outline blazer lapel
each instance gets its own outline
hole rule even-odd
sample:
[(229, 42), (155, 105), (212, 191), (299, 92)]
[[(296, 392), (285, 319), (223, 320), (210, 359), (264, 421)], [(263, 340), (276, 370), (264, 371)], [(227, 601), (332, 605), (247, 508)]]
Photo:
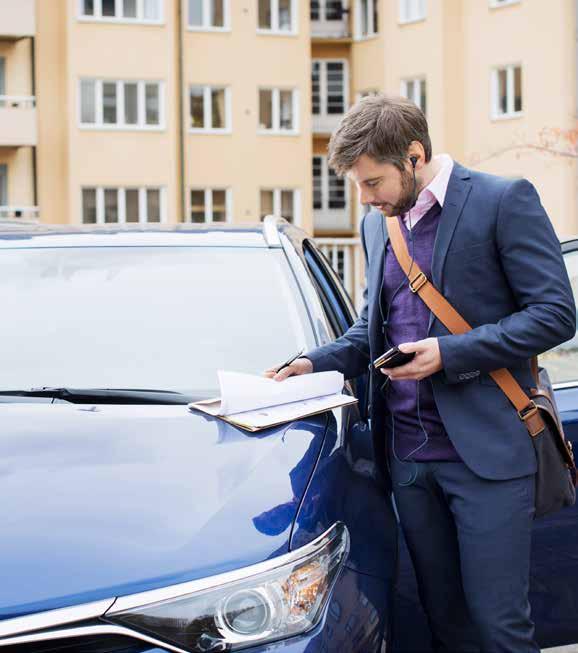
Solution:
[(371, 258), (373, 265), (369, 267), (367, 280), (368, 288), (368, 326), (370, 343), (374, 346), (378, 346), (382, 320), (380, 314), (379, 305), (384, 269), (384, 255), (388, 240), (388, 235), (385, 227), (383, 215), (379, 211), (373, 223), (373, 227), (370, 234), (366, 234), (366, 243), (371, 249)]
[[(434, 246), (432, 260), (432, 281), (434, 285), (440, 292), (442, 291), (444, 262), (456, 227), (471, 189), (470, 176), (468, 170), (459, 164), (455, 163), (449, 181)], [(431, 313), (429, 322), (428, 331), (433, 322), (434, 317)]]

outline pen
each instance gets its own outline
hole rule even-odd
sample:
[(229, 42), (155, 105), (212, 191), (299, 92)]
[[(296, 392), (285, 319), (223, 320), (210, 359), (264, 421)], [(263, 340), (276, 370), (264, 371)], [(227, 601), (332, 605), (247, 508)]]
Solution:
[(276, 373), (278, 373), (284, 368), (290, 365), (291, 364), (304, 353), (304, 349), (303, 349), (299, 351), (299, 352), (284, 363), (277, 369)]

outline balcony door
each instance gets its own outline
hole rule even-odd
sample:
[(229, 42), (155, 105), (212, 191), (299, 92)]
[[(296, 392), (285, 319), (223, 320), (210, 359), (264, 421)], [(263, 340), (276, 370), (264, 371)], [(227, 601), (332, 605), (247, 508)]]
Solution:
[(311, 31), (314, 37), (322, 37), (343, 38), (348, 36), (348, 10), (345, 4), (344, 0), (310, 0), (310, 7)]
[(312, 97), (313, 131), (316, 133), (331, 134), (338, 125), (342, 116), (348, 108), (348, 101), (349, 89), (347, 60), (313, 59), (311, 71)]
[(349, 205), (349, 185), (345, 178), (340, 178), (328, 166), (326, 156), (317, 155), (312, 158), (313, 188), (314, 228), (316, 233), (334, 234), (339, 233), (349, 233), (352, 229)]

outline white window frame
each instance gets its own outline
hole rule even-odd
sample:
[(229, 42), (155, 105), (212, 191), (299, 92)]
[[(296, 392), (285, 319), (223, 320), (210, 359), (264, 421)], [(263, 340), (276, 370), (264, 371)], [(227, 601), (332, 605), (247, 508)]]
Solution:
[(507, 6), (513, 5), (515, 4), (519, 4), (521, 0), (489, 0), (489, 7), (493, 9), (501, 8)]
[(261, 187), (259, 190), (259, 217), (261, 214), (261, 192), (273, 192), (273, 211), (272, 215), (283, 217), (281, 205), (281, 192), (292, 192), (293, 196), (293, 220), (292, 224), (300, 227), (302, 223), (301, 198), (301, 190), (297, 188), (290, 188), (286, 187), (282, 188), (278, 187)]
[[(292, 136), (299, 135), (300, 124), (299, 115), (299, 110), (300, 106), (299, 99), (299, 90), (295, 88), (281, 87), (259, 86), (257, 94), (257, 133), (261, 135), (283, 135)], [(293, 129), (280, 129), (280, 91), (291, 91), (292, 95)], [(259, 97), (260, 91), (272, 91), (272, 119), (273, 127), (270, 129), (260, 127), (260, 110)]]
[(367, 20), (368, 30), (365, 34), (361, 31), (362, 19), (362, 13), (361, 0), (354, 0), (355, 2), (354, 13), (355, 21), (355, 27), (354, 40), (359, 41), (373, 38), (378, 35), (378, 27), (380, 26), (374, 24), (375, 4), (377, 4), (379, 13), (380, 5), (378, 0), (367, 0)]
[[(490, 93), (491, 101), (490, 116), (491, 120), (496, 121), (518, 118), (524, 115), (523, 107), (520, 111), (514, 111), (515, 93), (515, 89), (514, 72), (516, 68), (520, 68), (522, 77), (522, 108), (524, 105), (523, 82), (523, 65), (519, 62), (515, 63), (493, 67), (490, 76)], [(504, 114), (500, 112), (499, 101), (499, 80), (498, 73), (503, 70), (507, 70), (507, 110)]]
[(225, 128), (201, 127), (188, 127), (189, 133), (202, 134), (228, 134), (232, 133), (232, 110), (231, 87), (223, 85), (207, 85), (200, 83), (190, 83), (189, 86), (187, 120), (190, 120), (190, 91), (191, 87), (203, 87), (203, 110), (205, 121), (209, 118), (209, 122), (212, 123), (212, 115), (211, 90), (225, 90)]
[(298, 36), (297, 0), (291, 0), (291, 30), (283, 30), (279, 29), (279, 0), (269, 0), (271, 7), (271, 28), (269, 29), (259, 27), (258, 20), (259, 20), (258, 7), (259, 0), (257, 0), (257, 27), (256, 32), (260, 35), (293, 36)]
[[(187, 217), (187, 222), (191, 224), (203, 224), (201, 223), (193, 223), (191, 217), (192, 206), (191, 199), (191, 191), (204, 191), (205, 224), (223, 224), (232, 222), (233, 210), (233, 200), (232, 189), (229, 187), (221, 187), (213, 186), (209, 187), (201, 186), (191, 186), (187, 195), (188, 204)], [(225, 191), (225, 203), (226, 209), (225, 222), (216, 222), (211, 219), (213, 211), (213, 191)]]
[[(409, 24), (424, 21), (427, 17), (427, 0), (398, 0), (398, 24)], [(418, 9), (412, 11), (415, 3), (419, 3)]]
[[(80, 78), (77, 85), (77, 102), (78, 128), (85, 130), (107, 130), (117, 131), (121, 130), (136, 131), (162, 131), (166, 129), (165, 118), (165, 87), (163, 81), (155, 80), (148, 80)], [(82, 102), (81, 85), (82, 81), (95, 82), (95, 123), (82, 123)], [(117, 113), (117, 122), (113, 124), (103, 122), (103, 83), (116, 83)], [(146, 124), (146, 97), (145, 88), (146, 84), (157, 84), (159, 91), (159, 124), (151, 125)], [(137, 124), (128, 124), (124, 122), (124, 84), (137, 84), (137, 111), (138, 117)]]
[(318, 209), (312, 207), (312, 212), (345, 211), (349, 214), (351, 205), (350, 189), (351, 185), (347, 177), (343, 178), (345, 194), (345, 206), (342, 208), (329, 208), (329, 175), (328, 156), (321, 154), (312, 154), (312, 158), (319, 158), (322, 160), (321, 171), (321, 191), (322, 207)]
[[(211, 0), (202, 0), (203, 4), (203, 25), (195, 25), (191, 24), (191, 20), (190, 13), (187, 17), (187, 30), (194, 32), (231, 32), (231, 21), (230, 0), (223, 0), (224, 4), (224, 27), (211, 26), (208, 21)], [(187, 13), (189, 6), (187, 1)]]
[[(91, 224), (83, 222), (83, 201), (82, 194), (83, 190), (96, 190), (96, 225), (113, 224), (163, 224), (167, 223), (167, 204), (166, 187), (162, 186), (148, 186), (128, 185), (124, 187), (118, 187), (113, 185), (93, 186), (83, 185), (80, 190), (80, 224)], [(126, 190), (138, 190), (139, 196), (139, 223), (126, 223)], [(104, 193), (105, 189), (113, 190), (117, 190), (118, 222), (112, 223), (105, 223), (105, 206)], [(159, 190), (160, 222), (154, 222), (148, 223), (147, 216), (148, 211), (146, 194), (148, 190)]]
[(373, 88), (366, 88), (368, 89), (363, 89), (356, 92), (355, 96), (356, 100), (356, 102), (358, 102), (365, 97), (378, 95), (381, 91), (379, 89)]
[[(427, 81), (425, 76), (419, 76), (401, 80), (400, 90), (400, 94), (414, 102), (425, 114), (427, 111), (427, 105), (424, 111), (423, 104), (423, 95), (424, 86), (426, 89), (426, 104), (427, 102)], [(414, 89), (417, 82), (419, 90), (417, 99), (415, 95), (411, 98), (408, 93), (408, 85), (414, 83)]]
[(115, 0), (115, 16), (102, 16), (102, 0), (94, 0), (94, 15), (91, 16), (83, 14), (83, 0), (77, 0), (77, 21), (82, 22), (117, 23), (135, 25), (135, 24), (144, 25), (165, 25), (164, 14), (164, 6), (165, 0), (157, 0), (159, 7), (159, 19), (153, 20), (144, 18), (144, 0), (137, 0), (137, 18), (129, 18), (122, 16), (122, 0)]
[[(347, 60), (334, 58), (329, 59), (323, 58), (314, 58), (311, 63), (320, 63), (319, 83), (320, 93), (320, 108), (321, 110), (319, 114), (311, 114), (315, 117), (326, 118), (340, 116), (347, 112), (349, 105), (349, 66)], [(339, 63), (343, 64), (343, 71), (344, 79), (343, 83), (344, 103), (344, 110), (343, 114), (329, 114), (327, 110), (328, 94), (327, 67), (327, 63)]]

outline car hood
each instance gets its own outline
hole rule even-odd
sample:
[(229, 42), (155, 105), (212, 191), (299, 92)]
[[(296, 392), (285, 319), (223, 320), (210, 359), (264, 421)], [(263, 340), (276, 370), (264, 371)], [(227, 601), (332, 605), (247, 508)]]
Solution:
[(0, 619), (147, 590), (211, 575), (258, 562), (287, 551), (292, 522), (321, 447), (326, 417), (319, 416), (252, 435), (216, 419), (190, 412), (185, 406), (88, 405), (27, 403), (0, 406), (0, 523)]

